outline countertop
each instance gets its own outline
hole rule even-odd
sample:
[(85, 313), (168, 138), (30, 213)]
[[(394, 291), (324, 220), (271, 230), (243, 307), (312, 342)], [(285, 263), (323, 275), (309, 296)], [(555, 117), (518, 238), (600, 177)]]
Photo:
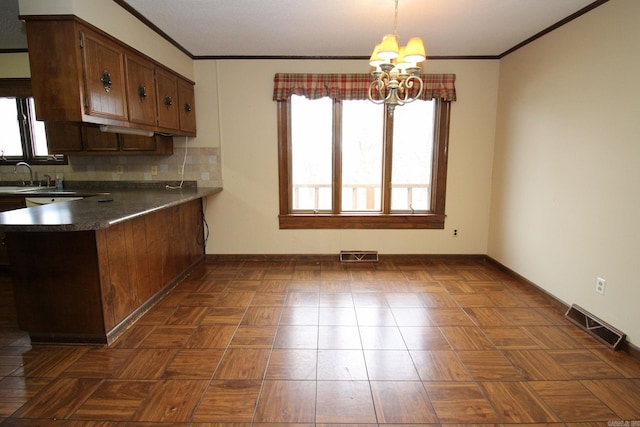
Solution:
[(223, 191), (220, 187), (168, 189), (163, 188), (143, 189), (138, 188), (130, 189), (107, 189), (103, 191), (97, 189), (72, 191), (66, 190), (64, 194), (52, 192), (30, 193), (19, 193), (18, 195), (26, 197), (66, 197), (87, 196), (81, 200), (70, 201), (0, 212), (0, 231), (9, 232), (81, 231), (101, 229), (158, 210), (183, 203), (192, 200), (205, 197)]

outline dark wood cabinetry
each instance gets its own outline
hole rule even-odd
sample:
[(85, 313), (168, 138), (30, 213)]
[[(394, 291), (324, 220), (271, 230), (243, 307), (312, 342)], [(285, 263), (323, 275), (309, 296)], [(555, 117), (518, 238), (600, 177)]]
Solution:
[(193, 83), (80, 19), (74, 16), (25, 16), (31, 75), (37, 118), (46, 122), (78, 122), (136, 128), (177, 135), (196, 136), (195, 105), (193, 98)]
[[(23, 208), (26, 207), (25, 201), (25, 197), (18, 197), (9, 196), (5, 197), (0, 197), (0, 212)], [(8, 268), (9, 264), (9, 257), (5, 242), (5, 233), (0, 230), (0, 269), (4, 269)]]
[(165, 155), (173, 155), (173, 137), (157, 134), (150, 137), (144, 136), (103, 132), (96, 126), (77, 123), (69, 123), (47, 122), (46, 127), (49, 153), (82, 154), (100, 154), (104, 155), (143, 154), (148, 155), (152, 154)]
[[(204, 258), (202, 215), (202, 199), (196, 199), (97, 230), (68, 232), (6, 232), (10, 251), (19, 324), (21, 328), (29, 332), (33, 341), (104, 343), (111, 343), (125, 328), (158, 300), (192, 267)], [(33, 268), (33, 259), (37, 260), (38, 268)]]

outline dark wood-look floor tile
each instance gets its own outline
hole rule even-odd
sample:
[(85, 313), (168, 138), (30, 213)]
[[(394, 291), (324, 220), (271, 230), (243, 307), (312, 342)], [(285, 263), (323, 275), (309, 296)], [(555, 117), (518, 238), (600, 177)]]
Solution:
[(271, 354), (268, 364), (265, 379), (278, 380), (316, 380), (316, 370), (318, 354), (318, 350), (298, 349), (274, 349)]
[(181, 306), (172, 312), (172, 313), (167, 319), (165, 323), (167, 325), (185, 325), (189, 326), (194, 325), (198, 325), (207, 313), (208, 311), (208, 307), (198, 306), (194, 307), (188, 306)]
[(487, 423), (492, 423), (501, 422), (490, 403), (486, 400), (477, 384), (473, 383), (459, 382), (455, 383), (447, 382), (430, 382), (424, 384), (431, 402), (441, 423), (464, 423), (471, 422), (478, 423), (482, 422)]
[(374, 381), (418, 381), (420, 379), (410, 354), (408, 351), (388, 350), (364, 350), (365, 359), (369, 380)]
[(430, 309), (425, 308), (413, 307), (404, 308), (396, 307), (391, 309), (397, 325), (400, 326), (434, 326), (434, 322), (430, 316)]
[(582, 380), (581, 383), (610, 408), (619, 417), (624, 420), (640, 420), (640, 386), (634, 381), (627, 379), (601, 380), (592, 379), (590, 380)]
[(448, 326), (440, 328), (444, 335), (454, 350), (458, 351), (471, 350), (494, 350), (495, 346), (488, 340), (480, 328), (470, 326), (456, 327)]
[(368, 380), (367, 368), (362, 350), (319, 350), (317, 354), (317, 380), (338, 380), (347, 381)]
[(546, 352), (542, 350), (515, 350), (503, 352), (505, 355), (518, 370), (524, 379), (533, 381), (550, 380), (548, 381), (571, 380), (575, 378), (559, 364)]
[(437, 423), (438, 421), (437, 416), (421, 382), (403, 381), (371, 381), (371, 387), (378, 423), (383, 424), (399, 423), (406, 424), (414, 423), (418, 424)]
[(185, 347), (194, 349), (201, 348), (218, 348), (225, 349), (233, 337), (237, 327), (233, 325), (201, 325), (193, 332)]
[(370, 388), (368, 381), (318, 381), (317, 386), (317, 398), (315, 419), (316, 423), (375, 423), (377, 420)]
[(73, 415), (74, 418), (101, 420), (107, 419), (124, 421), (128, 420), (146, 397), (151, 389), (156, 383), (152, 381), (112, 380), (107, 380), (103, 382), (79, 408)]
[(447, 381), (451, 382), (466, 381), (472, 381), (472, 377), (459, 359), (456, 353), (452, 351), (412, 351), (410, 353), (417, 371), (422, 381)]
[(191, 420), (195, 409), (206, 389), (208, 381), (204, 380), (161, 380), (154, 387), (135, 413), (133, 417), (133, 421), (166, 422), (186, 422)]
[(196, 331), (197, 327), (195, 326), (158, 326), (140, 343), (139, 348), (182, 348), (189, 340), (191, 335)]
[(0, 424), (14, 426), (109, 427), (280, 427), (426, 427), (503, 427), (516, 424), (523, 427), (590, 427), (611, 421), (640, 419), (640, 362), (623, 352), (614, 352), (564, 318), (564, 312), (532, 286), (480, 260), (434, 259), (386, 261), (368, 264), (348, 264), (326, 259), (319, 261), (220, 261), (204, 263), (108, 347), (31, 346), (28, 334), (18, 330), (15, 310), (4, 309), (2, 295), (10, 295), (11, 282), (0, 275)]
[(278, 327), (275, 341), (274, 348), (287, 348), (310, 349), (318, 349), (318, 326), (282, 325)]
[(183, 349), (178, 352), (163, 374), (163, 378), (168, 379), (210, 379), (218, 365), (222, 357), (224, 349)]
[(230, 347), (261, 348), (271, 349), (273, 345), (275, 334), (276, 336), (277, 326), (239, 326), (235, 333), (230, 344)]
[(533, 349), (540, 349), (539, 345), (527, 334), (519, 327), (483, 327), (483, 331), (488, 338), (494, 343), (497, 348), (502, 350)]
[(226, 290), (225, 292), (221, 293), (214, 307), (237, 308), (246, 308), (250, 303), (254, 295), (254, 292), (246, 291), (230, 291)]
[(616, 415), (599, 399), (595, 396), (585, 387), (578, 380), (574, 381), (534, 381), (529, 383), (535, 391), (558, 416), (562, 421), (607, 421), (615, 419)]
[(432, 326), (453, 326), (457, 327), (464, 326), (475, 326), (475, 324), (471, 318), (461, 308), (445, 307), (434, 307), (432, 308), (428, 308), (428, 315), (433, 322)]
[(254, 417), (254, 422), (283, 423), (311, 423), (315, 422), (316, 403), (316, 381), (302, 381), (268, 380), (264, 382)]
[(556, 422), (560, 421), (554, 413), (529, 386), (526, 382), (518, 382), (514, 381), (506, 382), (496, 382), (482, 382), (480, 385), (484, 391), (485, 395), (503, 421), (507, 423), (535, 423)]
[(404, 340), (406, 347), (410, 350), (430, 350), (434, 351), (451, 350), (451, 347), (439, 328), (435, 327), (400, 327), (400, 331)]
[(134, 350), (128, 349), (116, 349), (97, 348), (89, 350), (60, 375), (66, 377), (111, 378), (115, 372), (119, 370), (125, 362), (131, 355)]
[(588, 350), (549, 350), (548, 353), (552, 358), (576, 379), (596, 379), (621, 378), (625, 376), (620, 372)]
[(122, 367), (115, 373), (114, 378), (143, 380), (146, 379), (159, 379), (162, 375), (169, 364), (180, 350), (172, 348), (160, 348), (158, 349), (140, 349), (133, 352)]
[(260, 326), (277, 325), (280, 320), (280, 315), (282, 312), (282, 307), (248, 307), (240, 324), (243, 325)]
[(44, 388), (16, 412), (12, 415), (17, 418), (30, 418), (61, 419), (69, 417), (98, 387), (103, 380), (87, 378), (62, 378), (54, 380)]
[(459, 351), (458, 356), (472, 376), (477, 381), (517, 381), (522, 380), (520, 373), (514, 368), (510, 361), (505, 358), (501, 352), (497, 351)]
[(0, 380), (0, 417), (8, 417), (24, 404), (53, 380), (52, 378), (29, 378), (20, 376), (18, 377), (5, 377)]
[(210, 384), (196, 409), (192, 421), (197, 422), (244, 423), (251, 423), (253, 419), (256, 406), (262, 385), (262, 380), (230, 380), (218, 381), (214, 380)]
[(268, 349), (240, 348), (230, 348), (224, 355), (217, 368), (214, 374), (214, 379), (220, 379), (224, 380), (233, 379), (245, 380), (252, 379), (262, 379), (265, 371), (270, 352)]

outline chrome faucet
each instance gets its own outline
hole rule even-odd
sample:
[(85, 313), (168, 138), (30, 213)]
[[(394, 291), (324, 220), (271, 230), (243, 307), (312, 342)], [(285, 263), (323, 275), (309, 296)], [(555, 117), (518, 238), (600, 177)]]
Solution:
[(24, 166), (29, 170), (30, 178), (30, 185), (33, 186), (33, 174), (31, 166), (27, 163), (22, 161), (17, 163), (16, 164), (13, 171), (14, 174), (17, 173), (17, 167), (20, 166)]
[(46, 179), (46, 186), (47, 188), (50, 187), (52, 177), (48, 174), (44, 174), (44, 178)]

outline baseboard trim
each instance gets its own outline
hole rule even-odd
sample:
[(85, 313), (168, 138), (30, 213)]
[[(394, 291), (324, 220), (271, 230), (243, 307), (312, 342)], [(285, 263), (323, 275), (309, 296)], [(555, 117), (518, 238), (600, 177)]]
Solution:
[[(488, 255), (482, 254), (379, 254), (379, 262), (391, 261), (398, 262), (436, 262), (441, 261), (462, 263), (479, 262), (485, 262), (515, 280), (535, 290), (538, 294), (552, 305), (562, 317), (571, 306), (543, 288)], [(206, 254), (205, 263), (235, 262), (339, 262), (339, 253), (334, 254)], [(640, 361), (640, 348), (626, 341), (624, 346), (619, 350), (628, 354), (634, 358)], [(355, 263), (351, 266), (363, 267), (360, 263)], [(348, 268), (350, 264), (343, 264)], [(369, 266), (375, 266), (375, 264), (369, 264)]]

